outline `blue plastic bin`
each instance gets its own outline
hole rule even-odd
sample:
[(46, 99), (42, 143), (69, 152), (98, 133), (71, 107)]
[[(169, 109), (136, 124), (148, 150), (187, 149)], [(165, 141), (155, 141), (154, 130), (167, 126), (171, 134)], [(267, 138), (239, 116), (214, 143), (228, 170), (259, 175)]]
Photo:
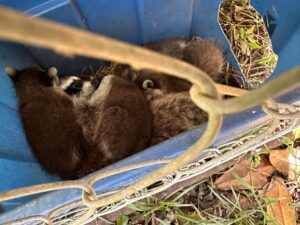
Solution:
[[(127, 0), (28, 0), (24, 1), (10, 0), (0, 0), (0, 5), (7, 6), (34, 16), (38, 16), (118, 39), (135, 44), (139, 44), (177, 36), (187, 37), (196, 36), (215, 39), (222, 44), (230, 62), (236, 64), (228, 43), (217, 21), (217, 17), (220, 0)], [(45, 67), (56, 66), (61, 73), (79, 73), (83, 68), (92, 65), (95, 69), (102, 63), (93, 59), (78, 57), (72, 59), (66, 58), (51, 51), (38, 48), (0, 41), (0, 192), (35, 184), (59, 180), (56, 176), (51, 176), (42, 171), (30, 150), (23, 131), (17, 109), (17, 101), (14, 89), (10, 80), (4, 72), (4, 68), (8, 65), (20, 68), (35, 64)], [(252, 4), (269, 22), (269, 29), (275, 51), (279, 56), (279, 60), (276, 70), (270, 79), (291, 68), (300, 64), (300, 0), (294, 0), (284, 1), (280, 0), (252, 0)], [(19, 199), (1, 204), (6, 210), (22, 205), (16, 209), (0, 214), (0, 223), (21, 217), (37, 214), (42, 214), (60, 205), (79, 198), (81, 193), (77, 190), (72, 191), (61, 191), (48, 194), (36, 199), (24, 205), (28, 198)], [(200, 137), (205, 125), (181, 135), (159, 145), (155, 146), (106, 168), (107, 169), (143, 161), (167, 157), (175, 157), (194, 143)], [(260, 124), (264, 114), (258, 107), (244, 112), (226, 117), (221, 133), (213, 145), (224, 143), (235, 136)], [(128, 185), (158, 167), (152, 167), (125, 173), (120, 176), (115, 176), (97, 183), (96, 190), (103, 191)], [(280, 100), (284, 102), (294, 102), (300, 99), (299, 95), (300, 90), (296, 90), (281, 97)]]

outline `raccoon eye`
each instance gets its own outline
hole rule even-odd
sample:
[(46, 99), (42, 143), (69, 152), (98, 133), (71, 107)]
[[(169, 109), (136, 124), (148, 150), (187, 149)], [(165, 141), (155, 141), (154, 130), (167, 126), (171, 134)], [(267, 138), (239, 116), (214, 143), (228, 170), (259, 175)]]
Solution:
[(146, 89), (154, 88), (154, 84), (152, 80), (145, 80), (142, 85), (143, 89), (148, 90)]
[(70, 86), (71, 88), (81, 90), (81, 89), (83, 85), (83, 81), (81, 80), (74, 80)]
[(92, 86), (97, 88), (100, 84), (101, 80), (101, 79), (97, 77), (98, 78), (94, 78), (91, 80), (91, 84)]

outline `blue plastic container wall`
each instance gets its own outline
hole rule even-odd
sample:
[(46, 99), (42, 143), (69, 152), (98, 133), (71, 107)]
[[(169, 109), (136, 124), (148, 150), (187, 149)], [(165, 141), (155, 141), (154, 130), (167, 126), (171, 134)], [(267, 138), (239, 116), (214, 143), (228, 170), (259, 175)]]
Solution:
[[(25, 1), (9, 0), (0, 0), (0, 5), (12, 8), (33, 16), (38, 16), (86, 30), (135, 44), (140, 44), (176, 36), (186, 37), (197, 36), (216, 39), (223, 47), (231, 63), (235, 64), (234, 58), (230, 50), (229, 45), (217, 21), (218, 11), (220, 0), (134, 0), (130, 1), (118, 0), (29, 0)], [(58, 180), (58, 178), (43, 172), (31, 152), (23, 131), (17, 108), (17, 99), (11, 82), (4, 72), (4, 68), (9, 65), (18, 68), (22, 68), (34, 64), (44, 67), (56, 66), (60, 74), (78, 73), (85, 67), (93, 66), (96, 70), (102, 63), (97, 60), (81, 57), (70, 59), (57, 54), (52, 51), (0, 41), (0, 186), (0, 191), (8, 190), (36, 184)], [(279, 57), (279, 61), (276, 70), (270, 79), (291, 68), (300, 64), (300, 17), (300, 1), (296, 0), (285, 1), (279, 0), (251, 0), (252, 4), (270, 23), (269, 29), (275, 50)], [(142, 152), (119, 162), (105, 169), (111, 168), (148, 160), (166, 157), (175, 157), (194, 143), (205, 128), (205, 124), (198, 128)], [(60, 191), (46, 195), (10, 212), (4, 213), (0, 216), (0, 222), (28, 215), (44, 213), (60, 205), (71, 201), (80, 197), (80, 191)], [(257, 125), (257, 121), (265, 114), (257, 108), (241, 113), (226, 117), (221, 134), (214, 144), (223, 143), (236, 135)], [(121, 176), (103, 180), (96, 185), (97, 190), (102, 191), (127, 185), (135, 181), (157, 167), (148, 168), (125, 173)], [(6, 210), (24, 203), (27, 199), (19, 199), (1, 204)], [(280, 98), (285, 102), (293, 102), (299, 99), (299, 90)]]

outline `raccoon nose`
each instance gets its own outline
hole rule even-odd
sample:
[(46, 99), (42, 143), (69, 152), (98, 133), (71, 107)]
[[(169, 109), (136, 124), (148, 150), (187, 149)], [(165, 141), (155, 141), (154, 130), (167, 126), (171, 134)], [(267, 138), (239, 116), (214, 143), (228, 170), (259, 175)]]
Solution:
[(99, 84), (100, 86), (101, 79), (99, 78), (93, 78), (91, 81), (91, 85), (96, 88), (98, 88)]
[(71, 95), (74, 95), (79, 93), (82, 89), (83, 85), (83, 81), (81, 80), (73, 80), (71, 84), (65, 89), (65, 92)]
[(65, 91), (67, 91), (65, 92), (71, 95), (74, 95), (78, 93), (82, 90), (83, 83), (82, 80), (73, 80), (73, 81), (68, 87)]

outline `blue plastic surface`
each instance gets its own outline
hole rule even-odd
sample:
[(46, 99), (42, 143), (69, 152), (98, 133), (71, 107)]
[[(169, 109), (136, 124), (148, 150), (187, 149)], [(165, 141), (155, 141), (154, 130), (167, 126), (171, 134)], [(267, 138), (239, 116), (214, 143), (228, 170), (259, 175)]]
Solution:
[[(49, 0), (28, 0), (24, 1), (12, 0), (0, 0), (0, 5), (8, 6), (34, 16), (40, 16), (52, 20), (132, 43), (137, 44), (160, 40), (170, 37), (177, 36), (187, 37), (198, 36), (205, 38), (214, 38), (222, 45), (230, 62), (235, 64), (234, 57), (229, 49), (229, 45), (220, 28), (217, 21), (217, 11), (221, 0), (137, 0), (133, 1), (115, 0)], [(82, 57), (66, 58), (57, 54), (52, 51), (28, 46), (23, 46), (5, 42), (0, 42), (0, 179), (0, 191), (16, 188), (59, 179), (43, 172), (31, 152), (23, 132), (17, 109), (17, 100), (11, 82), (4, 73), (3, 69), (8, 65), (20, 68), (37, 63), (43, 67), (56, 66), (61, 74), (80, 73), (84, 67), (92, 66), (95, 71), (102, 63), (97, 60)], [(279, 61), (276, 70), (270, 79), (291, 68), (300, 64), (299, 52), (300, 32), (300, 2), (296, 0), (291, 0), (287, 2), (280, 0), (252, 0), (252, 3), (263, 16), (269, 20), (269, 29), (275, 50), (279, 57)], [(201, 134), (206, 124), (202, 126), (119, 162), (104, 169), (116, 167), (152, 159), (175, 157), (194, 143)], [(60, 205), (71, 201), (80, 197), (80, 191), (61, 191), (47, 194), (11, 211), (0, 215), (0, 223), (13, 219), (35, 214), (44, 213)], [(242, 113), (228, 116), (225, 120), (222, 131), (214, 145), (223, 143), (234, 136), (250, 129), (261, 123), (264, 119), (264, 114), (258, 107)], [(137, 180), (156, 167), (149, 167), (106, 179), (96, 184), (97, 190), (102, 191), (127, 185)], [(283, 102), (293, 102), (299, 99), (300, 89), (281, 97)], [(23, 204), (27, 199), (18, 200), (2, 205), (7, 209), (11, 208), (17, 204)]]

